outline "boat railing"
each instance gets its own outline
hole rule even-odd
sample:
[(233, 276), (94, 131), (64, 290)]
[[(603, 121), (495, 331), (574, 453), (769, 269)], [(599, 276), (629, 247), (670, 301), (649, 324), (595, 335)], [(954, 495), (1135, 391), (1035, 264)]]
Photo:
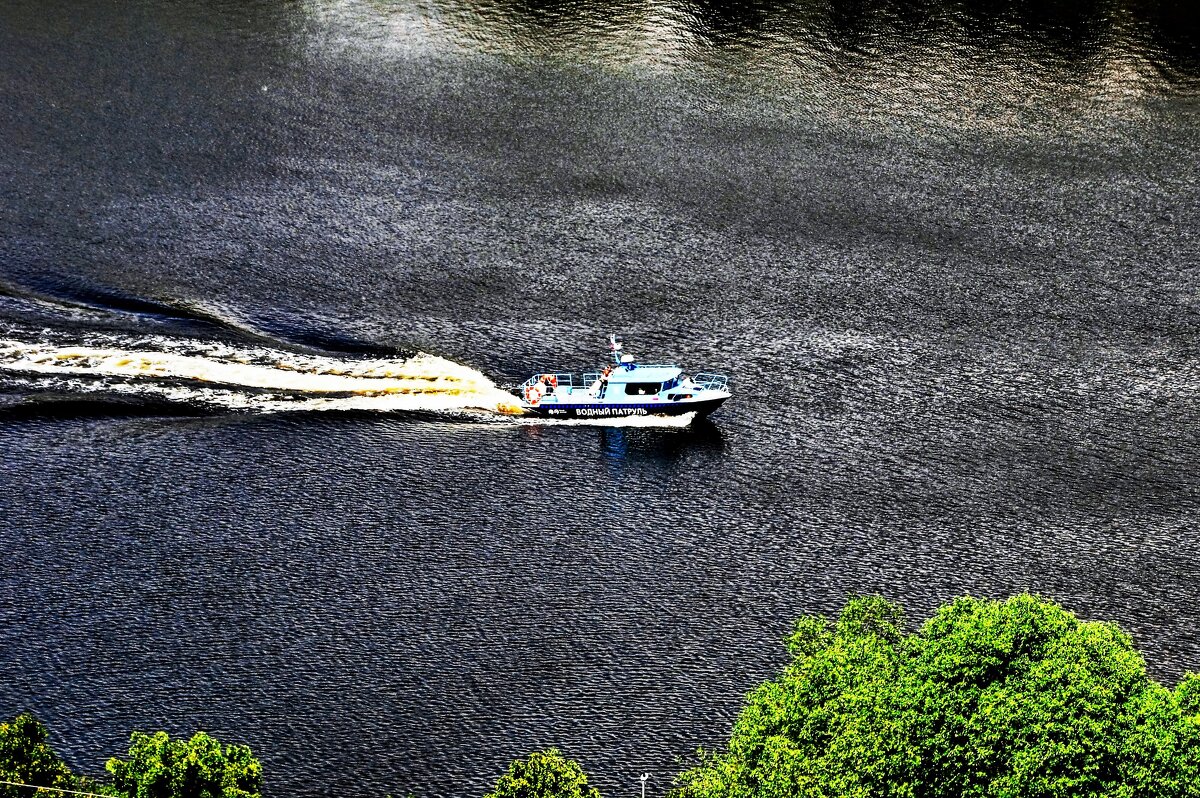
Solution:
[(728, 378), (726, 375), (713, 373), (700, 373), (693, 376), (691, 381), (703, 390), (725, 390), (728, 384)]
[(574, 382), (574, 376), (572, 373), (556, 372), (551, 372), (547, 371), (534, 374), (522, 383), (517, 386), (517, 391), (523, 394), (528, 388), (542, 381), (547, 377), (554, 376), (558, 388), (574, 388), (579, 386)]

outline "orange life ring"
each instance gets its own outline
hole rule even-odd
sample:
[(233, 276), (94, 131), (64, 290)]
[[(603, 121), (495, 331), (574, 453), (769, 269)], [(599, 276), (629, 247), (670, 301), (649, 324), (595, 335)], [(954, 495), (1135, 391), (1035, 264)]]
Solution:
[(536, 406), (542, 397), (542, 392), (540, 389), (540, 383), (535, 383), (535, 384), (528, 386), (525, 391), (525, 397), (529, 404)]
[(558, 383), (556, 375), (552, 374), (547, 374), (542, 376), (542, 380), (552, 387), (557, 388)]

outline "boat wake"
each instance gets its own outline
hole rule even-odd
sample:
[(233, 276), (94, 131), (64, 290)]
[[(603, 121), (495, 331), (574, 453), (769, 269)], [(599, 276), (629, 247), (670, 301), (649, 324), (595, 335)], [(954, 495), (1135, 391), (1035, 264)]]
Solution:
[(349, 357), (303, 354), (265, 347), (252, 347), (159, 336), (92, 335), (81, 345), (0, 338), (0, 380), (20, 388), (22, 392), (140, 398), (152, 403), (179, 403), (195, 409), (265, 412), (314, 411), (437, 412), (499, 415), (520, 413), (514, 397), (499, 388), (482, 373), (452, 361), (422, 353), (403, 359)]

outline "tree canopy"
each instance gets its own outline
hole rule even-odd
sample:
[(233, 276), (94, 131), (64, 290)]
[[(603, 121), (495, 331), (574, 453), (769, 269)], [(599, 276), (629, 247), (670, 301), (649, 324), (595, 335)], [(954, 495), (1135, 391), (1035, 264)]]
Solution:
[(786, 643), (793, 658), (780, 675), (751, 692), (725, 750), (702, 754), (699, 763), (678, 777), (674, 798), (820, 798), (975, 798), (1200, 797), (1200, 677), (1189, 676), (1172, 692), (1149, 678), (1129, 637), (1111, 623), (1083, 622), (1056, 604), (1027, 594), (1000, 602), (961, 598), (941, 608), (917, 633), (906, 633), (901, 609), (877, 597), (851, 599), (835, 623), (815, 616), (799, 620)]
[[(20, 714), (10, 722), (0, 723), (0, 780), (61, 789), (75, 789), (76, 781), (68, 767), (50, 747), (46, 727), (29, 714)], [(28, 788), (0, 785), (0, 798), (27, 798), (30, 793)]]
[(128, 760), (111, 758), (105, 765), (119, 793), (130, 798), (259, 798), (262, 781), (261, 765), (245, 745), (223, 745), (204, 732), (198, 732), (188, 740), (171, 739), (167, 733), (161, 731), (153, 734), (134, 732), (131, 736)]
[(500, 778), (495, 787), (485, 798), (600, 798), (600, 793), (593, 787), (588, 787), (586, 774), (575, 761), (564, 758), (557, 749), (551, 748), (544, 751), (531, 754), (526, 758), (514, 761)]

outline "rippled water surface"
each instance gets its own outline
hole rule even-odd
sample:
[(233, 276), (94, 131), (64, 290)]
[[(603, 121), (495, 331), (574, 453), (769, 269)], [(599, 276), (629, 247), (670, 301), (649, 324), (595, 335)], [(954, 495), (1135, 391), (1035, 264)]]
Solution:
[[(12, 3), (0, 8), (0, 628), (0, 717), (31, 708), (75, 768), (97, 774), (134, 729), (197, 730), (250, 744), (266, 765), (268, 795), (481, 796), (511, 759), (552, 744), (578, 759), (607, 796), (634, 795), (642, 771), (657, 794), (696, 747), (722, 741), (746, 691), (783, 664), (781, 637), (797, 615), (835, 611), (850, 593), (879, 592), (904, 604), (915, 622), (950, 597), (1036, 591), (1130, 630), (1158, 679), (1200, 668), (1198, 625), (1200, 132), (1200, 35), (1185, 2), (682, 3), (440, 2)], [(707, 423), (539, 424), (512, 417), (499, 384), (537, 369), (593, 367), (613, 329), (640, 357), (729, 373), (736, 396)]]

